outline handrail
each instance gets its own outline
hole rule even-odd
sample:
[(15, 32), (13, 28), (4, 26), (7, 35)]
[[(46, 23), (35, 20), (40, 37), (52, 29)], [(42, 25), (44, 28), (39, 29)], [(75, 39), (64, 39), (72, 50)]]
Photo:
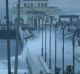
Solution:
[(43, 67), (46, 74), (51, 74), (51, 71), (47, 66), (45, 62), (46, 61), (44, 61), (42, 56), (39, 56), (39, 58), (40, 62)]
[(27, 49), (27, 60), (31, 73), (32, 74), (39, 74), (40, 73), (40, 69), (39, 71), (38, 68), (32, 57), (32, 55), (30, 53), (29, 49)]

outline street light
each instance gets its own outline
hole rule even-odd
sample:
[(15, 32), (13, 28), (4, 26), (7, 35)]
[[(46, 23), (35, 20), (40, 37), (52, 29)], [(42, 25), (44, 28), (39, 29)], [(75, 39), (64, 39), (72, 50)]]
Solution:
[[(7, 38), (7, 50), (8, 62), (8, 74), (11, 74), (11, 64), (10, 51), (10, 42), (9, 38)], [(6, 18), (7, 30), (7, 37), (10, 37), (9, 36), (9, 11), (8, 0), (6, 0)]]
[(50, 33), (49, 42), (50, 40), (49, 45), (50, 50), (49, 53), (49, 69), (51, 69), (51, 27), (53, 19), (54, 18), (50, 17)]
[(45, 24), (45, 62), (47, 62), (47, 53), (46, 44), (47, 38), (46, 27), (46, 22)]
[(16, 44), (15, 57), (15, 63), (14, 70), (14, 74), (17, 74), (18, 73), (17, 69), (18, 71), (18, 55), (19, 43), (19, 31), (20, 19), (20, 0), (18, 0), (17, 11), (17, 18), (19, 19), (17, 19), (16, 32)]
[(57, 59), (56, 61), (57, 57), (57, 20), (53, 15), (52, 17), (55, 22), (54, 25), (55, 23), (55, 74), (57, 73), (57, 69), (56, 71), (57, 68), (56, 65), (57, 67)]
[(57, 21), (54, 16), (48, 16), (50, 19), (50, 41), (49, 45), (50, 43), (49, 47), (50, 45), (49, 57), (49, 69), (51, 69), (51, 26), (53, 22), (53, 19), (56, 23), (55, 24), (55, 74), (56, 74), (56, 57), (57, 59), (56, 55), (57, 57), (56, 52), (57, 54), (56, 50), (57, 52), (56, 46), (57, 48), (57, 37), (56, 39), (57, 35)]
[(63, 29), (62, 33), (63, 41), (63, 46), (62, 51), (63, 49), (62, 54), (63, 52), (62, 57), (62, 68), (63, 72), (62, 70), (63, 74), (64, 74), (64, 32), (65, 28), (72, 25), (73, 26), (77, 28), (75, 29), (79, 28), (74, 24), (71, 24), (65, 21), (65, 23), (66, 23), (68, 24), (64, 26), (63, 22), (61, 22), (62, 24), (62, 31)]
[[(45, 28), (45, 57), (44, 55), (45, 59), (45, 62), (47, 62), (47, 51), (46, 46), (47, 36), (46, 27), (46, 23), (44, 24)], [(42, 18), (42, 57), (43, 55), (43, 25), (44, 15)]]
[[(47, 36), (46, 33), (47, 35), (46, 30), (46, 22), (44, 26), (43, 25), (44, 15), (40, 15), (38, 16), (42, 21), (42, 47), (41, 56), (42, 56), (46, 57), (45, 58), (45, 62), (47, 62), (47, 56), (46, 43)], [(44, 51), (43, 48), (43, 28), (45, 25), (45, 56), (44, 56), (43, 51)], [(41, 17), (40, 18), (40, 16), (41, 16)]]
[(76, 30), (73, 35), (73, 74), (75, 74), (75, 38), (76, 34), (79, 34), (80, 28)]
[[(56, 70), (57, 66), (56, 68), (57, 63), (56, 65), (57, 52), (57, 19), (53, 16), (49, 16), (50, 18), (50, 44), (51, 42), (51, 27), (52, 21), (55, 21), (54, 25), (55, 23), (55, 74), (56, 74)], [(50, 46), (50, 62), (49, 67), (51, 70), (51, 43)]]
[(41, 45), (42, 43), (41, 54), (42, 58), (44, 56), (44, 52), (43, 43), (43, 26), (44, 28), (43, 23), (44, 18), (43, 15), (37, 15), (38, 18), (41, 19), (42, 24), (41, 22), (42, 26), (41, 29), (42, 27), (41, 31), (42, 29), (42, 42)]
[[(50, 18), (50, 33), (49, 42), (50, 40), (49, 45), (49, 50), (50, 48), (49, 53), (49, 69), (51, 69), (51, 27), (53, 19), (53, 18), (44, 14), (42, 15), (47, 17), (46, 20), (47, 23), (47, 19)], [(46, 33), (47, 35), (46, 30), (46, 23), (45, 26), (45, 63), (47, 60), (47, 56), (46, 43), (46, 38), (47, 40), (46, 35), (47, 37)], [(42, 31), (42, 36), (43, 36), (43, 29)], [(42, 38), (43, 38), (43, 37), (42, 37)]]
[(57, 60), (56, 62), (57, 56), (57, 21), (55, 20), (56, 21), (55, 28), (55, 74), (56, 74), (56, 70)]
[[(57, 45), (57, 37), (56, 39), (57, 33), (56, 34), (57, 26), (57, 21), (54, 16), (50, 16), (43, 14), (43, 15), (47, 17), (46, 20), (47, 23), (47, 20), (51, 19), (50, 20), (50, 33), (49, 42), (50, 40), (49, 45), (49, 50), (50, 48), (49, 53), (49, 69), (51, 69), (51, 27), (53, 26), (51, 26), (53, 22), (54, 19), (56, 21), (55, 26), (55, 74), (56, 74), (56, 57), (57, 59), (56, 55), (57, 51), (56, 53), (57, 49), (56, 50)], [(47, 59), (47, 54), (46, 50), (47, 52), (46, 47), (46, 38), (47, 40), (46, 35), (47, 37), (46, 33), (47, 35), (46, 30), (46, 23), (45, 25), (45, 63)], [(42, 54), (43, 52), (43, 23), (42, 25)]]
[[(56, 64), (57, 52), (57, 19), (53, 16), (49, 16), (50, 18), (50, 43), (51, 43), (51, 24), (53, 24), (52, 20), (53, 21), (55, 21), (54, 25), (55, 23), (55, 74), (56, 74), (57, 71), (56, 70), (57, 66), (56, 68), (57, 62)], [(51, 58), (50, 61), (49, 67), (51, 70)], [(50, 50), (50, 59), (51, 57), (51, 49)], [(50, 48), (51, 48), (51, 44), (50, 44)]]
[(43, 18), (41, 14), (42, 24), (42, 47), (41, 56), (45, 56), (43, 54)]

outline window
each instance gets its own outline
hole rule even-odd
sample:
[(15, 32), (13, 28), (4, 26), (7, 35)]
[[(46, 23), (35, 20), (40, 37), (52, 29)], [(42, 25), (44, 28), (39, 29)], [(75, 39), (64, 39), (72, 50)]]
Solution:
[(26, 3), (24, 3), (24, 7), (26, 7)]
[(38, 7), (40, 7), (40, 3), (38, 3)]
[(31, 7), (31, 3), (27, 3), (27, 7)]
[(45, 7), (47, 7), (47, 3), (45, 3)]
[(31, 3), (31, 7), (33, 7), (33, 3)]
[(42, 2), (41, 5), (42, 8), (44, 6)]
[[(47, 3), (41, 3), (41, 7), (47, 7)], [(39, 2), (38, 5), (39, 6), (40, 6)]]

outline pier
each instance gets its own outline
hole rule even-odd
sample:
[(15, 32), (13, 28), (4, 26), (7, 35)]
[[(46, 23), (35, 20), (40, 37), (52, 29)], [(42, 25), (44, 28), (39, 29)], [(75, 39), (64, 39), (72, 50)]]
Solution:
[[(63, 53), (66, 53), (64, 50), (68, 49), (67, 53), (69, 50), (70, 52), (67, 56), (70, 56), (70, 58), (68, 57), (68, 58), (66, 57), (68, 59), (70, 59), (72, 56), (73, 61), (76, 60), (78, 62), (80, 62), (79, 58), (78, 58), (75, 53), (75, 57), (73, 59), (72, 55), (73, 57), (71, 50), (73, 51), (73, 49), (71, 47), (74, 47), (75, 46), (73, 40), (78, 43), (78, 47), (79, 47), (80, 39), (79, 33), (80, 35), (79, 31), (80, 29), (74, 25), (72, 26), (74, 27), (72, 30), (71, 25), (70, 23), (66, 24), (66, 20), (64, 24), (60, 19), (58, 23), (58, 21), (56, 21), (56, 24), (50, 25), (47, 25), (45, 30), (45, 25), (44, 27), (42, 23), (42, 28), (37, 29), (33, 30), (27, 28), (23, 29), (20, 25), (18, 28), (19, 28), (19, 39), (22, 45), (22, 54), (19, 55), (19, 59), (20, 59), (24, 58), (22, 59), (26, 60), (27, 68), (29, 71), (25, 70), (25, 72), (21, 72), (24, 74), (26, 72), (28, 74), (58, 74), (56, 73), (61, 74), (64, 72), (66, 73), (66, 70), (68, 66), (72, 66), (71, 67), (75, 65), (76, 63), (74, 65), (72, 64), (66, 64), (67, 65), (63, 64), (64, 63), (65, 63), (64, 60), (65, 58), (64, 58), (65, 54)], [(1, 28), (0, 33), (1, 36), (0, 37), (2, 39), (16, 39), (16, 30), (10, 30), (7, 32), (6, 28), (5, 30), (3, 30)], [(62, 61), (64, 62), (62, 63), (61, 64), (61, 59), (59, 65), (57, 65), (59, 61), (55, 60), (58, 58), (58, 59), (61, 58), (61, 57), (58, 56), (62, 56)], [(51, 23), (49, 24), (52, 24), (52, 21), (54, 21), (54, 17), (50, 16), (48, 17), (53, 19), (50, 19)], [(70, 48), (67, 49), (67, 47), (66, 47), (68, 43), (70, 43)], [(64, 48), (63, 50), (61, 47), (57, 44), (62, 44), (61, 46), (65, 47)], [(59, 22), (63, 24), (59, 26)], [(60, 51), (58, 55), (57, 52), (58, 51)], [(69, 42), (65, 42), (66, 41), (67, 41), (70, 40)], [(61, 50), (61, 48), (63, 52), (62, 54)], [(8, 33), (9, 33), (8, 37), (7, 34)], [(74, 74), (77, 74), (77, 72), (75, 71), (76, 73)], [(73, 43), (73, 46), (72, 45), (71, 43)], [(25, 66), (25, 64), (22, 65)], [(64, 27), (62, 26), (63, 25), (64, 25)], [(59, 43), (59, 42), (62, 41), (60, 42), (62, 43)], [(55, 25), (57, 24), (57, 26)], [(51, 48), (51, 52), (50, 50)], [(57, 51), (55, 51), (56, 49)], [(45, 60), (46, 58), (46, 62)], [(55, 63), (56, 61), (56, 65)], [(60, 65), (62, 64), (62, 66)], [(58, 42), (57, 41), (58, 39)], [(48, 43), (45, 43), (46, 42)], [(52, 46), (53, 45), (55, 46)], [(19, 61), (20, 63), (20, 60)]]
[[(18, 0), (16, 7), (15, 6), (12, 10), (12, 14), (14, 15), (9, 16), (9, 7), (8, 0), (6, 0), (6, 16), (4, 19), (6, 20), (6, 24), (0, 22), (0, 40), (6, 40), (7, 45), (6, 43), (7, 48), (6, 51), (7, 51), (6, 53), (4, 49), (3, 52), (7, 54), (7, 59), (2, 59), (0, 62), (0, 63), (3, 67), (4, 71), (2, 69), (0, 72), (2, 74), (41, 74), (79, 74), (80, 72), (80, 15), (73, 14), (67, 15), (69, 14), (60, 14), (60, 9), (57, 7), (48, 7), (48, 0), (29, 0), (23, 0), (22, 4), (21, 5), (21, 0)], [(14, 49), (12, 52), (11, 48), (12, 49), (10, 45), (10, 40), (15, 40), (16, 49), (15, 47), (13, 47)], [(13, 51), (15, 52), (12, 56)], [(11, 20), (13, 21), (10, 23)], [(4, 47), (5, 49), (5, 44)], [(10, 20), (10, 16), (11, 18)]]

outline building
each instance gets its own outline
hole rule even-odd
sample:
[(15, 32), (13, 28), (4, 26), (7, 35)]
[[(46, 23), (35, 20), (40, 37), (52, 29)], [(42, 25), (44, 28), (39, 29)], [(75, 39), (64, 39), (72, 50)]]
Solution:
[[(61, 10), (57, 7), (49, 7), (48, 4), (48, 0), (22, 0), (21, 3), (21, 8), (20, 6), (21, 14), (21, 19), (22, 27), (24, 23), (24, 26), (32, 28), (37, 28), (41, 26), (42, 22), (41, 23), (42, 19), (39, 17), (43, 14), (45, 14), (49, 15), (47, 14), (51, 15), (49, 14), (55, 15), (59, 15), (60, 11)], [(12, 17), (13, 23), (16, 23), (17, 19), (16, 16), (17, 18), (17, 8), (15, 7), (13, 7), (12, 12), (13, 16)], [(38, 15), (39, 15), (39, 16), (38, 17)], [(45, 21), (44, 20), (44, 22), (45, 22)]]
[(44, 8), (48, 7), (48, 0), (23, 0), (22, 2), (22, 6), (25, 7), (38, 8)]

